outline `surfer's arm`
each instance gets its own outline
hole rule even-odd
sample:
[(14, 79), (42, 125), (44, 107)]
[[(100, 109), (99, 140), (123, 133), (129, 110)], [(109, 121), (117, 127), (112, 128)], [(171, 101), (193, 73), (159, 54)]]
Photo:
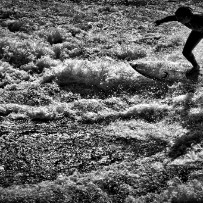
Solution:
[(164, 23), (173, 21), (177, 21), (177, 19), (175, 15), (171, 15), (173, 16), (168, 16), (162, 19), (155, 21), (155, 25), (157, 26)]

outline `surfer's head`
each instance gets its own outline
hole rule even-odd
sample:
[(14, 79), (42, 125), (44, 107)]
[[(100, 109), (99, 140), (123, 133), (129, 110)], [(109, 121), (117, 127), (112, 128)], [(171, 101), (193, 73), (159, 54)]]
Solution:
[(192, 17), (193, 13), (192, 14), (192, 9), (189, 7), (183, 6), (181, 7), (180, 7), (176, 10), (175, 15), (178, 21), (184, 24), (187, 23), (189, 23)]

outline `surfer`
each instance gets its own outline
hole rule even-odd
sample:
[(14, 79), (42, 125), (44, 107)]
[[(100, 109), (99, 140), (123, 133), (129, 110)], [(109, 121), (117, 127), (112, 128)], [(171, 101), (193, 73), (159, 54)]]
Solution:
[(186, 42), (182, 53), (187, 60), (192, 64), (193, 68), (186, 72), (186, 76), (188, 77), (192, 76), (197, 73), (199, 73), (200, 66), (198, 64), (193, 53), (192, 52), (193, 50), (197, 45), (203, 37), (203, 15), (197, 14), (193, 14), (192, 10), (190, 7), (182, 6), (184, 7), (180, 7), (176, 10), (175, 15), (168, 16), (162, 19), (155, 21), (155, 25), (158, 26), (163, 23), (169, 22), (172, 21), (177, 21), (181, 23), (192, 30)]

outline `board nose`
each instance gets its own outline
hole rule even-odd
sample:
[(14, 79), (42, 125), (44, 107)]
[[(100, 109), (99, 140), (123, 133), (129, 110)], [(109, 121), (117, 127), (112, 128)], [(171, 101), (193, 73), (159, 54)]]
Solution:
[(132, 68), (136, 68), (137, 67), (137, 63), (133, 62), (129, 62), (129, 64)]

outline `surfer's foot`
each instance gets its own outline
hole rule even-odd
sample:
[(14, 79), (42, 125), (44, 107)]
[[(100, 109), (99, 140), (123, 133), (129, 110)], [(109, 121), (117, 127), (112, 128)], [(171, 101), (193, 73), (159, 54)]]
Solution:
[(186, 72), (186, 77), (189, 78), (194, 76), (195, 75), (199, 74), (200, 66), (198, 65), (194, 67)]

